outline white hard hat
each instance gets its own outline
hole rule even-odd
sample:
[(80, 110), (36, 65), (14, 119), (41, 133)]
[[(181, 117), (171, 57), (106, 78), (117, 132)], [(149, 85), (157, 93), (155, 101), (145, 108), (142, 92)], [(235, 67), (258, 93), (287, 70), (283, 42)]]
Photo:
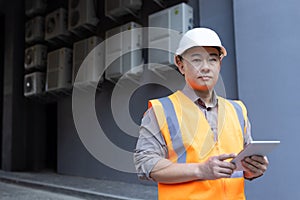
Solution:
[(227, 55), (227, 53), (226, 49), (222, 46), (221, 41), (219, 37), (216, 32), (208, 28), (195, 28), (186, 32), (180, 40), (178, 48), (175, 53), (176, 55), (180, 55), (184, 53), (187, 50), (193, 47), (200, 46), (213, 46), (220, 47), (222, 56), (223, 57)]

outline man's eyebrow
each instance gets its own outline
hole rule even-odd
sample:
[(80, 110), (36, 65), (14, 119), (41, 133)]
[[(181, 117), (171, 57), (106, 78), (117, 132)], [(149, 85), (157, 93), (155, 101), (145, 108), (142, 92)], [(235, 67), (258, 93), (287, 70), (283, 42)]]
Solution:
[(219, 54), (215, 53), (211, 53), (208, 55), (212, 56), (216, 56), (219, 57)]
[[(199, 53), (195, 53), (190, 56), (192, 57), (198, 56), (202, 56), (204, 55)], [(214, 56), (218, 57), (220, 56), (216, 53), (210, 53), (209, 56)]]
[(195, 53), (190, 56), (192, 57), (199, 56), (203, 56), (203, 55), (199, 53)]

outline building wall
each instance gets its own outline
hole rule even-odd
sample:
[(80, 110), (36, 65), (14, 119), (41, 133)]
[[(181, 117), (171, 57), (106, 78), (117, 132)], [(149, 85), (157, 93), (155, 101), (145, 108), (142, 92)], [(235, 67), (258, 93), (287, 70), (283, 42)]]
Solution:
[(247, 196), (251, 199), (270, 199), (274, 200), (289, 199), (300, 199), (300, 192), (297, 188), (299, 176), (297, 172), (299, 163), (298, 159), (299, 155), (297, 150), (298, 142), (300, 138), (298, 131), (298, 124), (300, 119), (299, 110), (300, 106), (299, 95), (300, 86), (299, 81), (300, 68), (297, 60), (300, 42), (299, 38), (300, 32), (300, 27), (298, 23), (300, 16), (299, 10), (300, 2), (296, 0), (289, 0), (285, 1), (275, 0), (254, 0), (250, 1), (244, 0), (236, 0), (234, 3), (234, 26), (235, 30), (238, 88), (239, 97), (244, 101), (248, 108), (249, 116), (252, 123), (253, 136), (255, 140), (281, 140), (280, 147), (269, 155), (270, 164), (269, 169), (262, 178), (247, 183)]
[[(236, 66), (235, 43), (234, 30), (233, 7), (233, 0), (199, 0), (199, 6), (200, 26), (211, 28), (216, 31), (219, 35), (222, 41), (223, 46), (226, 48), (228, 55), (223, 59), (221, 71), (221, 77), (224, 83), (225, 91), (225, 96), (230, 99), (237, 99), (238, 97), (237, 85), (236, 72)], [(218, 95), (223, 95), (222, 93)]]

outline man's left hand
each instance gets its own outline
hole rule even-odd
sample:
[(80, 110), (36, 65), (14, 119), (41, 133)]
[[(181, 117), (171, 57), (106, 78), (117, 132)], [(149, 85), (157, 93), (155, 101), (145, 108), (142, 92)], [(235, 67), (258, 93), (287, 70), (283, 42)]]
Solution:
[(244, 177), (248, 179), (252, 179), (260, 176), (263, 175), (266, 170), (267, 170), (269, 162), (266, 156), (261, 156), (253, 155), (255, 156), (250, 156), (243, 159), (242, 164), (244, 168)]

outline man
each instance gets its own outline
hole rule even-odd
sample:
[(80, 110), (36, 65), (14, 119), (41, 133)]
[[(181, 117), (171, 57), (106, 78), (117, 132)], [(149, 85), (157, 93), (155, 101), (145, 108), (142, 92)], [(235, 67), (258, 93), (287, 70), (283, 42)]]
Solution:
[(184, 200), (188, 199), (199, 200), (217, 200), (221, 199), (232, 200), (245, 199), (244, 190), (244, 178), (251, 180), (260, 176), (266, 171), (268, 164), (267, 157), (257, 156), (246, 157), (242, 162), (244, 171), (235, 171), (236, 165), (230, 162), (243, 147), (252, 140), (246, 109), (242, 102), (227, 100), (218, 96), (214, 90), (219, 74), (223, 57), (227, 55), (226, 49), (222, 45), (218, 36), (213, 30), (206, 28), (195, 28), (184, 34), (175, 55), (174, 61), (179, 70), (185, 77), (186, 85), (182, 91), (178, 91), (167, 97), (149, 101), (149, 107), (142, 120), (139, 137), (134, 157), (135, 164), (140, 178), (146, 178), (158, 182), (158, 193), (159, 199)]

